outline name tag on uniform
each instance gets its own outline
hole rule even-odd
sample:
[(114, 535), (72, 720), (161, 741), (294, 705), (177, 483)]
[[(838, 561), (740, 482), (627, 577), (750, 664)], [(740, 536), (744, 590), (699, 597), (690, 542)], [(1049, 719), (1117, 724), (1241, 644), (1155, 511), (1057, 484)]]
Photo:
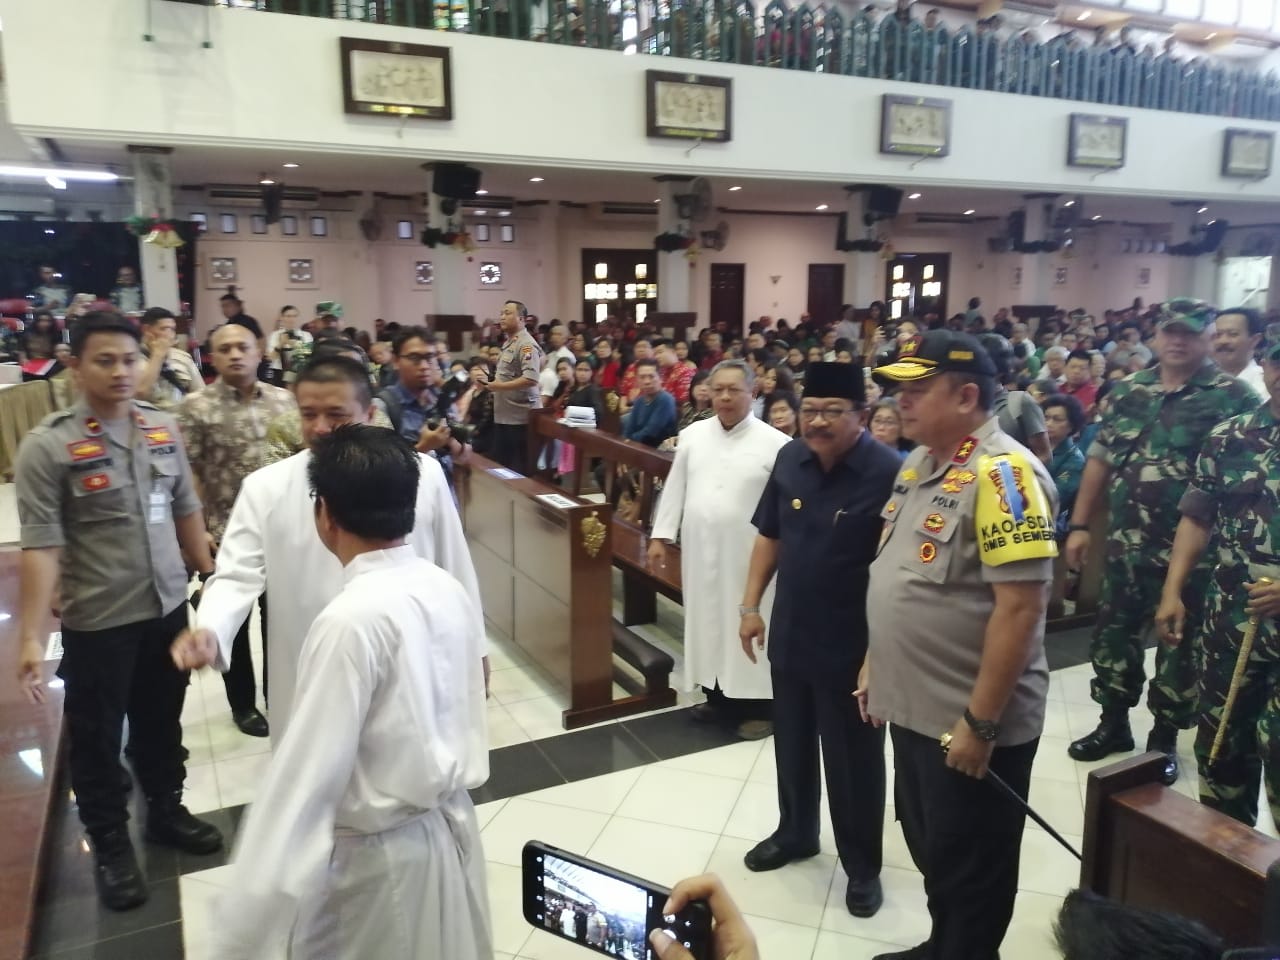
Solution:
[(149, 495), (148, 524), (160, 524), (164, 522), (168, 513), (168, 494), (161, 488), (155, 486)]

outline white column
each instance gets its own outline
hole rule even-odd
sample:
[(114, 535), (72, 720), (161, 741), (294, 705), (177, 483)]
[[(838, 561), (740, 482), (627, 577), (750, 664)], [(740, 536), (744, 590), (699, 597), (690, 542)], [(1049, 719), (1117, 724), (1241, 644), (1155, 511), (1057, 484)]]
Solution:
[[(848, 251), (843, 254), (846, 264), (843, 298), (844, 302), (863, 309), (874, 301), (884, 299), (883, 292), (878, 283), (880, 275), (880, 256), (879, 252), (857, 251)], [(883, 234), (885, 240), (889, 240), (887, 228), (879, 226), (868, 229), (864, 223), (867, 194), (864, 188), (857, 187), (846, 187), (846, 240), (872, 239)]]
[(553, 203), (547, 203), (533, 209), (537, 220), (522, 221), (519, 229), (532, 231), (534, 240), (530, 247), (535, 250), (536, 282), (527, 292), (530, 310), (539, 316), (549, 319), (557, 317), (565, 321), (582, 318), (582, 295), (581, 282), (576, 283), (566, 290), (562, 290), (560, 281), (562, 265), (560, 256), (559, 227), (560, 205)]
[[(1020, 254), (1020, 264), (1022, 268), (1021, 298), (1023, 303), (1039, 305), (1054, 302), (1052, 291), (1054, 283), (1050, 274), (1053, 269), (1052, 259), (1047, 253)], [(1041, 242), (1048, 238), (1049, 219), (1052, 214), (1052, 202), (1039, 197), (1028, 197), (1023, 208), (1025, 218), (1023, 239), (1025, 243)]]
[[(685, 255), (685, 251), (678, 250), (670, 253), (659, 251), (656, 255), (658, 263), (658, 312), (695, 312), (692, 290), (691, 262)], [(661, 200), (658, 213), (658, 233), (677, 232), (696, 235), (689, 223), (679, 217), (675, 196), (686, 191), (691, 178), (684, 176), (661, 176), (654, 178), (658, 183)]]
[[(173, 200), (171, 174), (171, 160), (172, 148), (130, 145), (128, 149), (133, 159), (134, 191), (134, 213), (139, 216), (171, 219), (173, 215)], [(144, 305), (162, 307), (177, 312), (180, 306), (176, 252), (138, 239)]]
[[(433, 266), (433, 278), (432, 287), (434, 299), (433, 313), (445, 315), (459, 315), (471, 313), (467, 305), (467, 291), (479, 285), (479, 272), (478, 261), (467, 262), (469, 254), (442, 243), (429, 250)], [(431, 193), (431, 226), (448, 232), (450, 221), (460, 230), (469, 230), (473, 225), (466, 223), (460, 201), (448, 201), (437, 195)], [(457, 204), (452, 216), (445, 215), (440, 208), (443, 203)]]
[[(1208, 259), (1212, 263), (1212, 257), (1171, 256), (1171, 264), (1168, 283), (1168, 294), (1170, 298), (1185, 296), (1198, 296), (1192, 291), (1197, 287), (1196, 277), (1200, 269), (1197, 262)], [(1193, 237), (1192, 229), (1197, 222), (1200, 203), (1196, 201), (1174, 201), (1172, 226), (1169, 244), (1173, 246), (1191, 241)], [(1208, 296), (1204, 298), (1211, 301), (1214, 297), (1214, 290), (1211, 283)]]

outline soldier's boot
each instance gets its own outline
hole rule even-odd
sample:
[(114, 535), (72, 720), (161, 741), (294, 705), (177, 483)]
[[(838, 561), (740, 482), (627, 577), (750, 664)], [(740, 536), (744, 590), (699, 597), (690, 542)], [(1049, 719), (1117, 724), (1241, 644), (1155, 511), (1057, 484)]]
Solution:
[(1166, 786), (1171, 785), (1177, 780), (1179, 773), (1179, 766), (1177, 754), (1177, 739), (1178, 729), (1166, 720), (1156, 718), (1155, 723), (1147, 741), (1147, 750), (1161, 752), (1165, 758), (1165, 765), (1162, 773), (1161, 780)]
[(1069, 756), (1078, 761), (1094, 761), (1103, 759), (1112, 754), (1130, 751), (1135, 747), (1128, 717), (1128, 707), (1111, 707), (1103, 710), (1099, 724), (1091, 733), (1072, 742), (1068, 749)]
[(148, 814), (146, 822), (145, 837), (150, 842), (175, 848), (189, 854), (206, 855), (221, 849), (223, 841), (220, 831), (212, 824), (194, 817), (181, 802), (181, 790), (171, 794), (148, 797)]

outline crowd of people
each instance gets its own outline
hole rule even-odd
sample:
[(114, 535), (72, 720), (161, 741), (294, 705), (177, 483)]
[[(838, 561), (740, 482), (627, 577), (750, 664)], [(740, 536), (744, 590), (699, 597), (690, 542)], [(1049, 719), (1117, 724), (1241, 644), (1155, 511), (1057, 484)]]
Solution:
[[(817, 853), (823, 779), (851, 915), (878, 913), (886, 794), (885, 725), (894, 743), (896, 812), (929, 897), (930, 939), (878, 960), (991, 960), (1012, 917), (1024, 812), (983, 783), (989, 769), (1026, 798), (1049, 687), (1043, 637), (1051, 582), (1103, 550), (1102, 597), (1092, 649), (1100, 724), (1069, 747), (1082, 762), (1134, 749), (1128, 714), (1143, 696), (1145, 632), (1154, 621), (1162, 638), (1147, 699), (1155, 718), (1147, 746), (1165, 755), (1164, 782), (1178, 778), (1177, 732), (1194, 726), (1202, 802), (1251, 824), (1261, 783), (1280, 815), (1280, 739), (1261, 734), (1280, 720), (1268, 692), (1275, 678), (1280, 488), (1271, 469), (1280, 405), (1280, 339), (1257, 312), (1182, 299), (1090, 315), (1064, 310), (1029, 323), (971, 300), (965, 313), (887, 321), (882, 303), (824, 320), (758, 318), (741, 335), (721, 323), (680, 341), (626, 321), (541, 323), (517, 300), (456, 359), (446, 339), (423, 328), (376, 321), (371, 332), (341, 328), (341, 305), (320, 303), (309, 321), (286, 305), (268, 335), (231, 294), (198, 357), (178, 342), (179, 317), (155, 307), (135, 320), (106, 309), (77, 318), (66, 332), (75, 399), (22, 441), (15, 468), (22, 543), (19, 677), (32, 699), (45, 697), (43, 628), (51, 608), (61, 611), (71, 777), (104, 905), (129, 910), (149, 896), (127, 829), (126, 794), (135, 781), (145, 799), (147, 839), (199, 855), (221, 847), (220, 831), (182, 806), (181, 712), (188, 670), (211, 664), (223, 672), (231, 715), (244, 734), (276, 739), (272, 767), (239, 837), (232, 888), (219, 908), (218, 956), (246, 957), (290, 937), (299, 956), (391, 956), (487, 957), (491, 952), (482, 852), (468, 795), (489, 773), (484, 718), (488, 665), (478, 582), (456, 508), (452, 473), (477, 450), (516, 471), (563, 471), (563, 459), (527, 464), (529, 411), (589, 409), (601, 427), (675, 454), (652, 523), (648, 562), (661, 568), (680, 543), (685, 611), (685, 686), (706, 692), (692, 719), (775, 739), (779, 825), (745, 855), (750, 871), (773, 871)], [(636, 953), (637, 937), (566, 902), (554, 920), (570, 938)], [(266, 713), (258, 709), (247, 625), (255, 604), (261, 615)], [(1264, 624), (1241, 689), (1235, 655), (1251, 618)], [(368, 920), (337, 931), (324, 918), (340, 910)], [(124, 717), (129, 717), (128, 771), (119, 764)], [(186, 608), (192, 575), (201, 583), (194, 616)]]

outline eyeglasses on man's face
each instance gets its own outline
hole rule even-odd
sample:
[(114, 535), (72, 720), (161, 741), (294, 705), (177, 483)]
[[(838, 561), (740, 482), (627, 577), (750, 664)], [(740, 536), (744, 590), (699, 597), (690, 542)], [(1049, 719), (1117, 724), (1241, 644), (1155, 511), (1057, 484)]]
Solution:
[(809, 407), (801, 407), (800, 414), (801, 419), (807, 422), (812, 422), (820, 416), (827, 422), (833, 422), (848, 414), (853, 412), (852, 408), (848, 408), (837, 406)]

